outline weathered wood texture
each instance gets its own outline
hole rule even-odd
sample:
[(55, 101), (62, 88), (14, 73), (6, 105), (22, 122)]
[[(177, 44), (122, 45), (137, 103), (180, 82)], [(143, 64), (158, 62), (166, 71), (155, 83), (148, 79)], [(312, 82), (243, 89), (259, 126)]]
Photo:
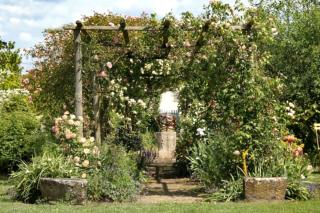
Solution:
[[(76, 30), (74, 30), (74, 34), (75, 52), (75, 115), (78, 117), (83, 116), (82, 95), (82, 60), (81, 41), (81, 29), (82, 25), (81, 22), (77, 22), (78, 26)], [(81, 125), (79, 129), (79, 133), (82, 138), (83, 135), (83, 125)]]

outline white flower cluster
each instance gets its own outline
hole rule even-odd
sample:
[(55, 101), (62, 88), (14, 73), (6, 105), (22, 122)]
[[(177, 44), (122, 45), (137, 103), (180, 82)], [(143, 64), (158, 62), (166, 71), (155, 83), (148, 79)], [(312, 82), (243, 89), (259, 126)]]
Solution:
[(2, 104), (6, 101), (10, 99), (12, 97), (17, 95), (21, 95), (25, 96), (29, 95), (29, 91), (24, 89), (11, 89), (9, 90), (0, 90), (0, 104)]
[(11, 71), (7, 69), (1, 69), (0, 67), (0, 84), (5, 81), (5, 79), (9, 78), (7, 77), (11, 75)]
[(295, 118), (295, 109), (294, 111), (295, 105), (293, 103), (289, 102), (288, 105), (288, 107), (286, 107), (287, 112), (288, 116), (292, 117), (290, 118)]
[(139, 99), (137, 101), (134, 99), (127, 96), (124, 97), (123, 95), (121, 98), (123, 101), (127, 101), (130, 107), (131, 106), (140, 106), (145, 109), (146, 108), (146, 104), (143, 100)]
[(153, 75), (166, 75), (170, 74), (171, 70), (171, 64), (170, 60), (168, 60), (158, 59), (151, 63), (146, 63), (143, 68), (140, 69), (141, 74), (147, 73), (151, 73)]

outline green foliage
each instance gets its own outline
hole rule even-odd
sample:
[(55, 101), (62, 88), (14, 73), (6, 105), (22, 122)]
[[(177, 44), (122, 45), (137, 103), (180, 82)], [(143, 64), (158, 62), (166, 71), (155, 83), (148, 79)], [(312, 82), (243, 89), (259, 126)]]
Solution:
[(282, 142), (278, 144), (279, 148), (273, 150), (273, 155), (263, 159), (263, 160), (256, 158), (252, 158), (253, 164), (253, 168), (249, 175), (255, 177), (279, 177), (286, 176), (290, 181), (294, 181), (298, 180), (303, 179), (309, 175), (310, 171), (308, 171), (308, 167), (310, 163), (307, 157), (302, 155), (300, 156), (295, 156), (292, 147), (294, 147), (294, 144), (287, 144)]
[(289, 182), (287, 187), (286, 194), (286, 199), (293, 200), (307, 200), (311, 198), (311, 196), (307, 188), (300, 182)]
[(120, 145), (124, 147), (129, 151), (129, 150), (134, 151), (138, 151), (142, 149), (142, 140), (139, 134), (136, 132), (131, 131), (125, 128), (118, 128), (114, 142), (115, 144)]
[(236, 180), (232, 177), (233, 178), (229, 181), (223, 181), (222, 187), (217, 191), (211, 194), (207, 199), (207, 201), (214, 202), (225, 202), (236, 201), (242, 198), (243, 196), (243, 181), (241, 178)]
[(287, 1), (266, 1), (265, 9), (273, 14), (277, 21), (278, 34), (273, 42), (268, 45), (272, 54), (270, 65), (268, 67), (268, 71), (272, 76), (276, 76), (281, 79), (283, 87), (281, 95), (283, 102), (289, 101), (295, 104), (294, 114), (289, 123), (289, 128), (297, 137), (302, 139), (306, 150), (311, 153), (315, 148), (315, 136), (313, 128), (313, 123), (318, 123), (320, 119), (319, 106), (320, 88), (319, 67), (320, 69), (319, 57), (320, 50), (319, 46), (320, 42), (320, 5), (315, 1), (305, 1), (289, 0)]
[[(311, 129), (313, 123), (319, 119), (319, 47), (319, 6), (306, 1), (289, 0), (291, 1), (261, 1), (258, 7), (246, 8), (237, 3), (234, 8), (219, 1), (212, 1), (198, 18), (187, 12), (182, 14), (181, 20), (176, 20), (171, 13), (161, 20), (145, 14), (139, 17), (126, 17), (126, 25), (145, 25), (152, 29), (161, 28), (170, 21), (167, 44), (161, 44), (163, 35), (155, 31), (130, 33), (129, 51), (118, 46), (124, 45), (123, 35), (118, 32), (91, 32), (90, 37), (82, 35), (84, 97), (85, 125), (90, 133), (93, 128), (92, 98), (96, 92), (92, 85), (96, 82), (100, 95), (100, 117), (103, 139), (123, 145), (129, 150), (140, 150), (142, 147), (140, 134), (151, 128), (158, 109), (159, 94), (166, 89), (178, 90), (181, 114), (180, 137), (177, 150), (178, 159), (186, 165), (190, 163), (191, 171), (207, 187), (221, 184), (223, 180), (230, 180), (230, 173), (236, 179), (241, 177), (238, 172), (240, 167), (246, 175), (263, 176), (271, 176), (286, 175), (290, 178), (297, 179), (305, 173), (306, 161), (300, 157), (293, 157), (297, 150), (292, 150), (281, 143), (282, 137), (288, 133), (287, 127), (302, 139), (308, 149), (313, 146), (314, 135)], [(30, 83), (28, 87), (32, 93), (36, 108), (50, 115), (55, 115), (64, 107), (74, 107), (73, 52), (72, 33), (64, 32), (60, 34), (50, 31), (45, 34), (45, 42), (35, 47), (30, 54), (37, 58), (36, 69), (29, 73)], [(118, 14), (97, 14), (83, 18), (83, 24), (90, 25), (118, 24), (123, 19)], [(109, 192), (102, 192), (95, 197), (113, 199)], [(107, 170), (103, 170), (94, 177), (98, 180), (107, 175)], [(204, 135), (195, 134), (199, 128), (206, 130)], [(231, 25), (246, 26), (241, 30), (235, 30)], [(185, 48), (163, 48), (168, 46)]]
[(39, 119), (30, 109), (22, 97), (18, 96), (3, 104), (2, 110), (0, 112), (0, 162), (1, 172), (6, 172), (10, 171), (15, 168), (19, 164), (21, 160), (26, 161), (30, 161), (31, 157), (35, 154), (42, 152), (42, 146), (48, 138), (46, 134), (41, 131), (41, 127)]
[(30, 112), (34, 111), (32, 106), (25, 95), (18, 94), (16, 95), (12, 95), (2, 103), (1, 102), (0, 109), (0, 113), (8, 113), (16, 111), (26, 112)]
[(3, 90), (15, 88), (19, 87), (20, 83), (20, 77), (21, 67), (20, 69), (21, 58), (19, 54), (19, 50), (15, 50), (14, 43), (15, 42), (5, 42), (0, 39), (0, 90)]
[(24, 161), (19, 166), (19, 171), (12, 173), (11, 178), (15, 183), (15, 188), (17, 195), (17, 199), (27, 202), (33, 203), (40, 198), (40, 192), (38, 187), (40, 178), (42, 177), (61, 178), (66, 178), (71, 177), (77, 175), (74, 165), (62, 155), (55, 152), (51, 150), (46, 150), (43, 155), (33, 158), (31, 163), (27, 165)]
[(133, 200), (135, 196), (139, 191), (139, 181), (140, 175), (139, 171), (135, 162), (129, 154), (125, 152), (123, 148), (113, 145), (105, 145), (101, 151), (101, 165), (100, 169), (92, 173), (89, 177), (88, 192), (90, 197), (95, 200), (124, 201), (128, 201)]
[(216, 185), (221, 184), (222, 180), (230, 179), (230, 175), (237, 175), (237, 164), (239, 161), (239, 159), (235, 158), (232, 153), (234, 151), (230, 150), (229, 139), (223, 135), (216, 135), (206, 141), (200, 141), (190, 149), (190, 154), (187, 158), (190, 162), (190, 169), (192, 170), (192, 174), (199, 179), (201, 183), (205, 185), (208, 188), (212, 188)]

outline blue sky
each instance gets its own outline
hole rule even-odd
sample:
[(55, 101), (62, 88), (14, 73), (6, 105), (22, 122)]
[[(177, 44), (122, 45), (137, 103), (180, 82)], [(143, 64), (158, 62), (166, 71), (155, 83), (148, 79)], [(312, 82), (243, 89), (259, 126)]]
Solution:
[[(190, 11), (198, 15), (202, 11), (203, 5), (208, 4), (209, 0), (0, 0), (0, 36), (3, 40), (16, 42), (16, 46), (21, 49), (33, 47), (36, 43), (41, 42), (43, 39), (42, 33), (44, 29), (51, 28), (60, 27), (65, 24), (72, 23), (81, 18), (82, 15), (89, 15), (93, 14), (93, 11), (100, 12), (106, 12), (110, 11), (121, 14), (135, 16), (139, 15), (143, 12), (151, 13), (156, 12), (160, 17), (171, 11), (172, 12), (177, 15), (185, 11)], [(25, 57), (23, 57), (23, 64), (24, 70), (28, 69), (32, 67), (32, 60)], [(223, 0), (223, 2), (234, 3), (234, 0)]]

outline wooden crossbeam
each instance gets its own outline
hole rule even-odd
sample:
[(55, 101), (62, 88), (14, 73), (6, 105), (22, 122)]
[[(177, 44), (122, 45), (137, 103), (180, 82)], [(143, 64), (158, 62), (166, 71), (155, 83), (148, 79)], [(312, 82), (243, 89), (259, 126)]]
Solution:
[[(102, 30), (117, 31), (121, 30), (121, 25), (120, 27), (116, 26), (84, 26), (83, 25), (82, 30)], [(123, 30), (132, 31), (156, 31), (159, 29), (152, 28), (154, 27), (144, 26), (128, 26), (123, 29)], [(76, 30), (76, 27), (74, 26), (65, 26), (67, 27), (63, 27), (62, 30)], [(58, 30), (60, 29), (55, 29)]]
[[(77, 23), (81, 23), (81, 29), (84, 30), (97, 30), (116, 31), (161, 31), (163, 30), (162, 26), (161, 28), (156, 28), (152, 26), (127, 26), (125, 25), (125, 21), (123, 18), (120, 23), (120, 26), (87, 26), (83, 25), (80, 21), (75, 22)], [(79, 28), (78, 24), (77, 26), (66, 26), (62, 28), (50, 29), (45, 30), (48, 32), (62, 31), (65, 30), (74, 30), (79, 29)], [(235, 25), (231, 26), (231, 29), (236, 30), (249, 30), (247, 29), (251, 27), (247, 24), (243, 25)], [(191, 28), (182, 28), (183, 31), (190, 31), (199, 30), (196, 28), (189, 27)], [(168, 25), (169, 28), (170, 23), (167, 19), (164, 23), (164, 26)], [(209, 26), (212, 22), (208, 22)]]

